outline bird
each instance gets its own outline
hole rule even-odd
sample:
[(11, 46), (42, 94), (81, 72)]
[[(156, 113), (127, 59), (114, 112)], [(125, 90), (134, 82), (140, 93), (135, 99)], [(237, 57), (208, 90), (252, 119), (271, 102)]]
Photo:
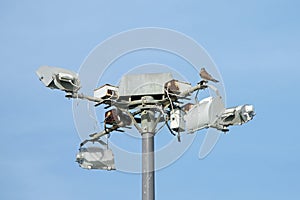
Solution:
[(206, 81), (211, 81), (216, 83), (219, 82), (219, 81), (213, 78), (205, 69), (206, 68), (201, 68), (200, 75), (201, 78)]

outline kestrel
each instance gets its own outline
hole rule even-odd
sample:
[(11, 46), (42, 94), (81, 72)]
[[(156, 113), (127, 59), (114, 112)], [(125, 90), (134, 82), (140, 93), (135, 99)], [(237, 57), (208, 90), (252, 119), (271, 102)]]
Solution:
[(205, 69), (206, 68), (201, 68), (200, 75), (200, 77), (204, 80), (208, 81), (217, 82), (215, 83), (219, 82), (219, 81), (213, 78)]

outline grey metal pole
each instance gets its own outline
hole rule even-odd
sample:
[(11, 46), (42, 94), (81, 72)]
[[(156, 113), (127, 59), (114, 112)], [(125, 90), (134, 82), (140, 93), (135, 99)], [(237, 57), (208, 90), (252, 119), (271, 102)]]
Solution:
[(142, 136), (142, 200), (154, 200), (155, 198), (155, 182), (154, 155), (154, 137), (155, 133), (153, 131), (155, 128), (155, 112), (150, 110), (144, 110), (141, 114), (141, 126), (143, 131)]

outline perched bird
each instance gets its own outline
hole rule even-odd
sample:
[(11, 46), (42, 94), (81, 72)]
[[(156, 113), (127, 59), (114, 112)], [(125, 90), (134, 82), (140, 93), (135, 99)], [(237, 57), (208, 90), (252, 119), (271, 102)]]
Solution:
[(201, 78), (206, 81), (212, 81), (218, 83), (216, 82), (220, 82), (219, 81), (213, 78), (205, 69), (206, 68), (201, 68), (200, 75)]

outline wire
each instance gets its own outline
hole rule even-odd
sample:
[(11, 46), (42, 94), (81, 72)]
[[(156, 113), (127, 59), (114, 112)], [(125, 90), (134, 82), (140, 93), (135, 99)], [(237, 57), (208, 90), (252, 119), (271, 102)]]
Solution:
[(198, 103), (199, 102), (198, 98), (199, 90), (197, 90), (195, 97), (195, 103)]
[(95, 123), (93, 127), (95, 131), (98, 129), (96, 128), (100, 126), (99, 125), (97, 120), (92, 114), (90, 108), (90, 104), (91, 103), (87, 102), (88, 106), (88, 111), (89, 117), (91, 117), (94, 121)]
[(109, 149), (108, 144), (109, 146), (109, 138), (110, 137), (106, 136), (106, 142), (107, 146), (106, 144), (107, 149)]
[(177, 135), (172, 131), (172, 130), (167, 122), (167, 120), (165, 124), (167, 125), (167, 127), (172, 135), (175, 136)]
[[(99, 126), (99, 124), (97, 120), (92, 114), (90, 109), (90, 105), (88, 101), (88, 109), (89, 113), (88, 111), (90, 117), (95, 121), (95, 123), (93, 127), (95, 131), (96, 131)], [(113, 95), (112, 95), (108, 98), (102, 100), (106, 101), (111, 100), (114, 95), (115, 95), (115, 91), (113, 91)], [(100, 123), (105, 123), (103, 122), (102, 122)]]
[(165, 91), (170, 102), (171, 108), (174, 113), (173, 101), (172, 103), (170, 96), (169, 95), (169, 93), (167, 89), (166, 88)]

